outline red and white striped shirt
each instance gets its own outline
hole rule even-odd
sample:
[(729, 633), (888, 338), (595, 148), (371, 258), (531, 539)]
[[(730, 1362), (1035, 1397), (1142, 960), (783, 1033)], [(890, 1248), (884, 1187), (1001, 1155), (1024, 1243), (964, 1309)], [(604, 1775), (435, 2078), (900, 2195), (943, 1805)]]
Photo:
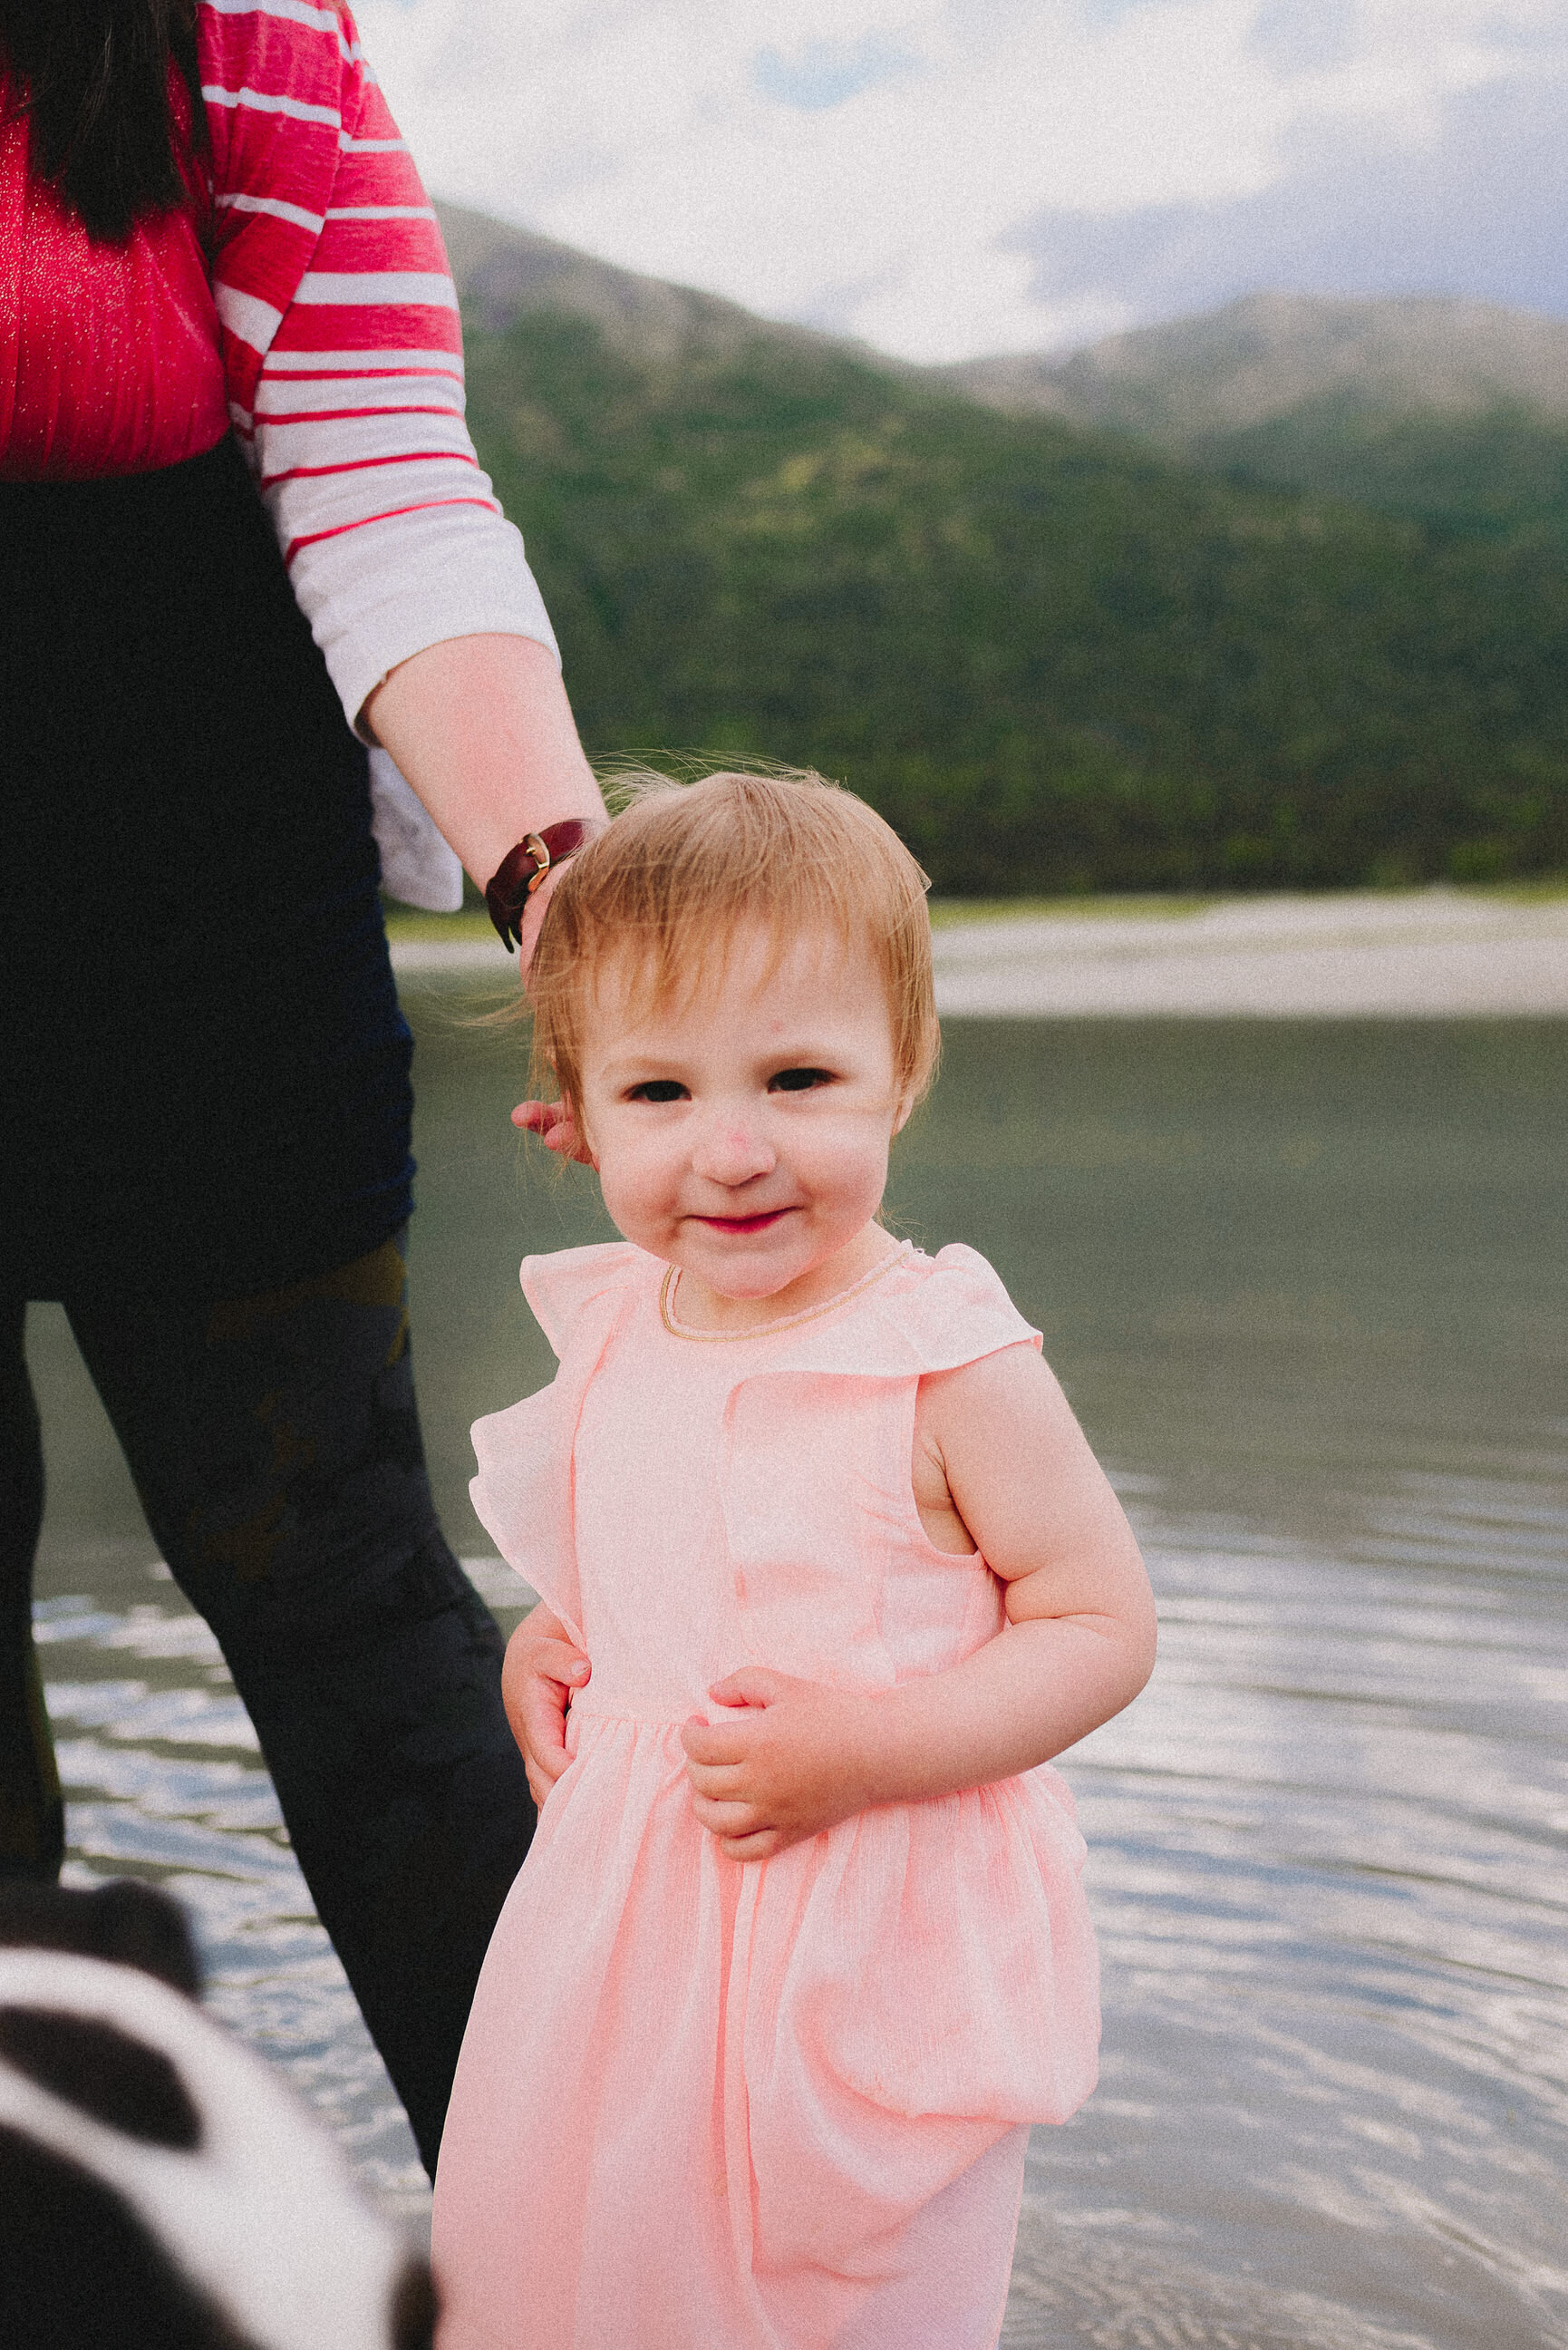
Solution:
[(488, 629), (555, 641), (516, 534), (503, 521), (463, 423), (462, 338), (454, 293), (436, 219), (346, 9), (298, 0), (201, 0), (198, 50), (212, 144), (215, 248), (212, 273), (232, 419), (248, 447), (296, 589), (350, 712), (398, 660), (446, 638)]
[[(10, 354), (0, 342), (0, 474), (65, 477), (150, 470), (210, 448), (229, 420), (245, 449), (306, 616), (351, 722), (389, 668), (432, 643), (481, 631), (556, 641), (517, 531), (504, 519), (464, 425), (462, 338), (455, 294), (435, 217), (345, 7), (303, 0), (198, 0), (197, 41), (211, 155), (188, 161), (189, 209), (140, 224), (124, 247), (95, 245), (55, 195), (27, 176), (25, 117), (0, 130), (0, 334), (17, 338)], [(179, 120), (188, 115), (178, 74), (171, 77)]]

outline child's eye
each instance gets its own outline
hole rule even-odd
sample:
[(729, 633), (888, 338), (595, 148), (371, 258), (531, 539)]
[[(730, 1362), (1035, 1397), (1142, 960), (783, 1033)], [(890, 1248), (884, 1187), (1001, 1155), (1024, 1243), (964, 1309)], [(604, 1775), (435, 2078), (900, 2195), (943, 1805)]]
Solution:
[(625, 1097), (628, 1100), (663, 1104), (688, 1097), (688, 1088), (677, 1080), (646, 1080), (629, 1088)]
[(802, 1092), (832, 1084), (834, 1073), (819, 1067), (804, 1066), (787, 1068), (776, 1073), (769, 1081), (769, 1091)]

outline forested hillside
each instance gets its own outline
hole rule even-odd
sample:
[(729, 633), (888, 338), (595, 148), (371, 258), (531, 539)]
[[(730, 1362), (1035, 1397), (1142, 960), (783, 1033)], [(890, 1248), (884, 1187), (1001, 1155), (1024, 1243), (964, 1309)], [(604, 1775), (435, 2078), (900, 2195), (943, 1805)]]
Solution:
[(1451, 297), (1344, 298), (1258, 294), (1213, 312), (1108, 338), (1066, 359), (1025, 355), (978, 360), (936, 372), (954, 390), (1014, 414), (1050, 414), (1068, 422), (1115, 429), (1240, 480), (1347, 498), (1444, 533), (1568, 546), (1568, 322)]
[(1568, 567), (1553, 546), (1463, 539), (1324, 499), (1239, 487), (1107, 434), (991, 411), (820, 339), (725, 329), (704, 348), (640, 352), (626, 334), (568, 310), (534, 309), (500, 331), (470, 322), (470, 415), (481, 453), (527, 540), (564, 643), (569, 684), (592, 752), (658, 747), (767, 754), (838, 775), (883, 807), (949, 892), (1299, 885), (1521, 874), (1568, 864)]
[(1303, 489), (1356, 501), (1380, 512), (1414, 520), (1437, 536), (1465, 536), (1500, 543), (1551, 548), (1558, 561), (1568, 561), (1568, 421), (1509, 404), (1459, 416), (1426, 411), (1367, 412), (1325, 400), (1251, 427), (1203, 437), (1189, 452), (1196, 461), (1245, 483)]

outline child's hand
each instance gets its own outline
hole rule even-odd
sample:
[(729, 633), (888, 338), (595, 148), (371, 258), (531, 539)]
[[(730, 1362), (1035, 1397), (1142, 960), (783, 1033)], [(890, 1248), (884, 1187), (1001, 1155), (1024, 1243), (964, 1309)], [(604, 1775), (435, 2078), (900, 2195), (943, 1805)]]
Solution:
[(547, 1149), (582, 1163), (594, 1165), (592, 1154), (578, 1139), (571, 1113), (563, 1103), (529, 1100), (516, 1106), (511, 1115), (514, 1126), (537, 1133)]
[(717, 1837), (725, 1855), (741, 1861), (763, 1860), (865, 1808), (868, 1799), (860, 1783), (859, 1750), (868, 1714), (867, 1700), (760, 1667), (743, 1669), (711, 1689), (709, 1697), (729, 1711), (713, 1725), (693, 1718), (681, 1731), (696, 1818)]
[(509, 1724), (524, 1759), (529, 1788), (540, 1806), (570, 1760), (565, 1742), (566, 1712), (570, 1695), (587, 1684), (592, 1670), (587, 1657), (569, 1640), (560, 1621), (541, 1604), (524, 1619), (509, 1639), (503, 1666), (502, 1692)]

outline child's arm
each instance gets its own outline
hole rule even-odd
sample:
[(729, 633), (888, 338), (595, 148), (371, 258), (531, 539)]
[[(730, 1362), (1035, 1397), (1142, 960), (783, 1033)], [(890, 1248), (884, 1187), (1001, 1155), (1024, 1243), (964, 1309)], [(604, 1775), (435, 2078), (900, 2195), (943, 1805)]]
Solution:
[(1054, 1756), (1126, 1706), (1149, 1678), (1157, 1636), (1153, 1597), (1130, 1527), (1053, 1376), (1031, 1348), (1018, 1346), (922, 1381), (917, 1416), (917, 1488), (928, 1523), (940, 1518), (942, 1483), (954, 1511), (953, 1548), (968, 1534), (1006, 1586), (1007, 1627), (965, 1662), (873, 1696), (858, 1696), (755, 1667), (732, 1675), (709, 1693), (728, 1712), (711, 1726), (695, 1720), (683, 1731), (697, 1816), (732, 1857), (759, 1860), (871, 1805), (931, 1797), (1011, 1776)]

